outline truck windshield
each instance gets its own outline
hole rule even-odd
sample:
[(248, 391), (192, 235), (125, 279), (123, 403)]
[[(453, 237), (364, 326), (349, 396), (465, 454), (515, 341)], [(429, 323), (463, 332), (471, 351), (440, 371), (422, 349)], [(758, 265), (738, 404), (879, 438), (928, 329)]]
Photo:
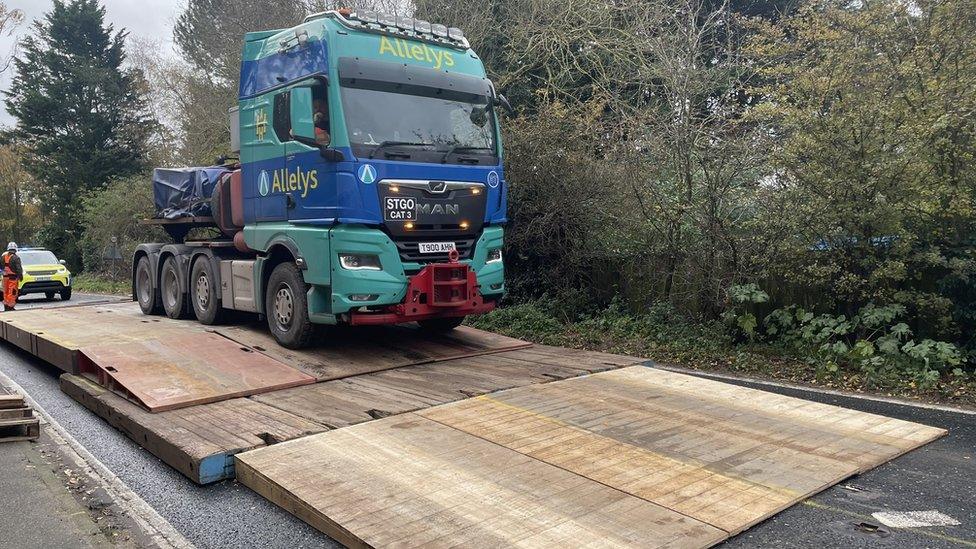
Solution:
[(359, 87), (355, 88), (342, 86), (342, 101), (350, 144), (356, 156), (461, 164), (492, 164), (496, 162), (495, 124), (491, 107), (485, 96), (469, 96), (464, 99), (406, 94)]

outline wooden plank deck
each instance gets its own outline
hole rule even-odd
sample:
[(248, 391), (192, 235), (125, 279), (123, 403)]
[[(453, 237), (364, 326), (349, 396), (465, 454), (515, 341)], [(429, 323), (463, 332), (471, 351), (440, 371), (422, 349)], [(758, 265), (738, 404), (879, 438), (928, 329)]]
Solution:
[(239, 452), (307, 435), (458, 400), (500, 389), (576, 376), (616, 367), (615, 363), (639, 361), (601, 353), (580, 352), (574, 366), (557, 366), (550, 364), (563, 360), (556, 354), (536, 353), (537, 362), (519, 361), (523, 349), (397, 368), (240, 398), (153, 413), (82, 376), (65, 374), (61, 378), (62, 390), (130, 437), (152, 453), (196, 482), (203, 484), (234, 477), (233, 455)]
[(238, 398), (157, 413), (152, 413), (81, 376), (62, 374), (60, 381), (61, 390), (124, 433), (134, 441), (195, 482), (205, 484), (234, 477), (233, 455), (238, 452), (323, 431), (323, 426), (247, 398)]
[(946, 434), (940, 429), (645, 367), (635, 366), (552, 383), (525, 386), (319, 434), (236, 455), (238, 478), (257, 492), (347, 545), (422, 547), (502, 545), (546, 546), (599, 544), (640, 547), (712, 545), (853, 474), (878, 465)]
[(40, 435), (40, 426), (39, 419), (34, 417), (32, 409), (27, 405), (23, 396), (0, 384), (0, 442), (9, 442), (25, 440), (37, 440)]

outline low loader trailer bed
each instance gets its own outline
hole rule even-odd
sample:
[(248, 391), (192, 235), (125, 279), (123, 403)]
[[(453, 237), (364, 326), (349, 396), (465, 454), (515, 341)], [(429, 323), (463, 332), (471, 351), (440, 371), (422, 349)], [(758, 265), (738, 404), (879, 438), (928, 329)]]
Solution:
[(61, 390), (200, 485), (233, 478), (349, 547), (514, 545), (544, 547), (592, 545), (705, 547), (713, 545), (850, 476), (866, 471), (946, 434), (941, 429), (665, 371), (640, 358), (538, 345), (465, 327), (435, 336), (407, 326), (337, 328), (327, 345), (295, 351), (278, 346), (263, 327), (246, 324), (215, 326), (143, 315), (133, 302), (19, 311), (0, 316), (0, 338), (62, 369)]

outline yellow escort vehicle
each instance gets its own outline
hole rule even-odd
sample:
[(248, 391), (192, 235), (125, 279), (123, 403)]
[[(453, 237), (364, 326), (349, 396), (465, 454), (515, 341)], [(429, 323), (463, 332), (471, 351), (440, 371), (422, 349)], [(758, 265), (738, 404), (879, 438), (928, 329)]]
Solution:
[(61, 300), (68, 301), (71, 297), (71, 274), (64, 264), (64, 260), (58, 260), (54, 253), (49, 250), (41, 248), (21, 248), (17, 253), (21, 260), (24, 272), (24, 276), (20, 283), (20, 295), (44, 293), (47, 299), (53, 299), (56, 294), (60, 294)]

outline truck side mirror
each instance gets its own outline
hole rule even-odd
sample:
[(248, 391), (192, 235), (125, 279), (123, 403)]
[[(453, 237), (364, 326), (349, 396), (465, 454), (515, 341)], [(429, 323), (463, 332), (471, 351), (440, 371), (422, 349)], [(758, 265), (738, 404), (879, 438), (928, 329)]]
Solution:
[(498, 94), (497, 98), (499, 103), (503, 106), (508, 115), (512, 116), (516, 116), (516, 112), (515, 110), (507, 99), (503, 94)]
[(315, 134), (313, 116), (312, 89), (308, 87), (298, 87), (290, 90), (290, 105), (291, 135), (297, 141), (308, 144), (307, 139), (315, 143)]

